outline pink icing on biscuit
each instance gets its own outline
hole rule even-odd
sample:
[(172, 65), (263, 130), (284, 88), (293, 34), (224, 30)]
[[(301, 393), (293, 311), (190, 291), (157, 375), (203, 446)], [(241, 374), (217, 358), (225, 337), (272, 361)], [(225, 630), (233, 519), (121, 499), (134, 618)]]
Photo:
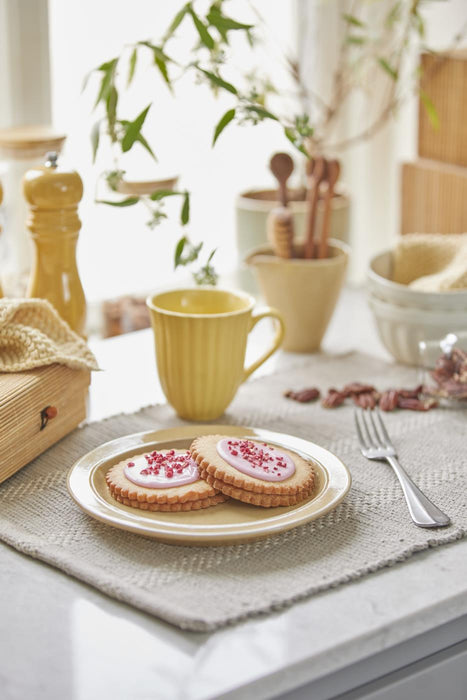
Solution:
[(124, 473), (127, 479), (140, 486), (148, 488), (168, 488), (188, 484), (199, 480), (199, 474), (197, 465), (192, 459), (189, 452), (177, 452), (173, 450), (157, 451), (135, 457), (124, 466)]
[(265, 443), (259, 444), (245, 439), (223, 438), (216, 445), (218, 454), (231, 466), (248, 475), (266, 481), (282, 481), (293, 475), (295, 471), (295, 465), (293, 461), (288, 455)]

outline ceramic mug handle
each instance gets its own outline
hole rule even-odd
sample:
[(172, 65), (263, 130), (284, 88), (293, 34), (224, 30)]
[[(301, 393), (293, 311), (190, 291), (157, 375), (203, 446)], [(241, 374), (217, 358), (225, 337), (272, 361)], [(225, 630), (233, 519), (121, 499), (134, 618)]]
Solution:
[(267, 317), (274, 318), (277, 322), (275, 335), (271, 347), (265, 352), (254, 362), (248, 367), (244, 369), (243, 382), (278, 349), (282, 342), (284, 336), (285, 328), (284, 321), (280, 313), (275, 309), (267, 306), (264, 310), (252, 315), (249, 333), (259, 321)]

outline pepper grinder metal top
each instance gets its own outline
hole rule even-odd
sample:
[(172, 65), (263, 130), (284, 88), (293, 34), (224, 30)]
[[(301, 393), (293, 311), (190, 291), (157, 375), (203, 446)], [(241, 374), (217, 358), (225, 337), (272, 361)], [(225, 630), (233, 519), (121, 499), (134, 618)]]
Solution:
[(25, 173), (23, 180), (23, 191), (30, 208), (27, 222), (34, 244), (35, 252), (27, 296), (45, 298), (49, 300), (59, 313), (78, 334), (84, 335), (86, 304), (76, 262), (76, 246), (81, 223), (78, 214), (78, 206), (83, 194), (83, 184), (78, 172), (60, 167), (57, 152), (49, 152), (46, 156), (45, 165), (33, 168)]

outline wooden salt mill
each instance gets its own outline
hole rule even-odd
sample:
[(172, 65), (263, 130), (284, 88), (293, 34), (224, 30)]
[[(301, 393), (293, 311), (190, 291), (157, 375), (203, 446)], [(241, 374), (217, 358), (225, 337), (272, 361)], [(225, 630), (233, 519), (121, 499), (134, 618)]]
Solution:
[(86, 313), (86, 302), (77, 267), (76, 256), (76, 246), (81, 224), (77, 209), (83, 194), (83, 183), (78, 173), (59, 167), (56, 152), (49, 152), (46, 157), (45, 165), (34, 168), (26, 172), (23, 181), (23, 188), (25, 197), (30, 206), (30, 210), (27, 225), (31, 233), (34, 244), (34, 258), (26, 297), (36, 297), (48, 299), (61, 316), (77, 334), (84, 336)]
[(268, 217), (267, 228), (268, 238), (276, 255), (283, 258), (289, 258), (293, 257), (293, 249), (294, 227), (293, 215), (288, 206), (287, 181), (294, 169), (294, 164), (292, 159), (287, 153), (277, 153), (270, 159), (270, 169), (278, 181), (279, 187), (279, 196), (282, 206), (272, 209)]

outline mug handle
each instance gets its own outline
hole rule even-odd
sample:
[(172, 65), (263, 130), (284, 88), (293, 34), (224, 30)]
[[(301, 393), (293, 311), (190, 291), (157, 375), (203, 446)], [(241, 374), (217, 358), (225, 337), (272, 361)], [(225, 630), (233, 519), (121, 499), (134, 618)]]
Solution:
[(271, 347), (265, 352), (254, 362), (248, 367), (244, 369), (244, 375), (242, 381), (243, 382), (278, 349), (282, 342), (284, 336), (285, 328), (284, 321), (279, 311), (271, 307), (266, 307), (263, 311), (252, 315), (249, 333), (253, 329), (258, 322), (264, 318), (269, 317), (276, 319), (276, 332)]

